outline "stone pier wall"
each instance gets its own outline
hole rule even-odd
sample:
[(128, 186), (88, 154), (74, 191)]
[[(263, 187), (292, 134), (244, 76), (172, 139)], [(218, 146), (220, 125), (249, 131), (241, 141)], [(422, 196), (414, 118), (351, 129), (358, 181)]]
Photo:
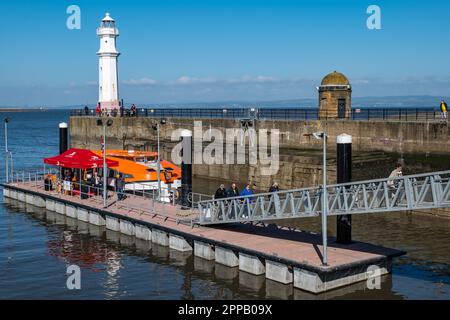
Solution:
[[(329, 148), (335, 148), (336, 136), (342, 133), (353, 135), (353, 151), (378, 151), (402, 153), (441, 153), (446, 154), (450, 153), (450, 126), (436, 122), (370, 121), (335, 120), (321, 121), (289, 121), (255, 120), (255, 129), (278, 129), (280, 133), (280, 147), (287, 149), (298, 149), (303, 150), (312, 149), (321, 150), (321, 142), (305, 135), (325, 128), (330, 136), (329, 143)], [(112, 126), (108, 128), (108, 140), (112, 146), (122, 148), (133, 147), (143, 149), (154, 144), (156, 134), (151, 126), (155, 119), (149, 118), (115, 118)], [(95, 117), (70, 117), (70, 130), (72, 147), (99, 148), (101, 128), (97, 126)], [(161, 126), (161, 135), (162, 141), (170, 141), (170, 137), (173, 130), (180, 128), (192, 129), (193, 123), (192, 119), (168, 118), (166, 125)], [(204, 131), (210, 127), (223, 130), (227, 128), (240, 128), (240, 121), (227, 119), (201, 119)]]
[[(396, 159), (385, 155), (391, 153), (402, 156), (409, 154), (420, 160), (431, 155), (444, 167), (446, 163), (440, 160), (440, 155), (450, 155), (450, 127), (439, 123), (423, 122), (330, 120), (326, 121), (289, 121), (255, 120), (255, 129), (278, 129), (280, 133), (280, 164), (278, 173), (272, 176), (264, 176), (260, 174), (260, 165), (247, 164), (243, 165), (216, 164), (210, 165), (193, 165), (194, 177), (198, 177), (243, 183), (250, 181), (254, 182), (258, 190), (265, 190), (274, 181), (278, 181), (282, 189), (306, 187), (319, 184), (322, 178), (321, 142), (305, 135), (325, 129), (329, 135), (328, 147), (329, 183), (335, 182), (335, 158), (336, 136), (345, 133), (353, 135), (354, 179), (373, 178), (366, 171), (382, 164), (387, 168), (381, 173), (382, 177), (395, 163)], [(107, 148), (146, 150), (156, 150), (156, 133), (152, 126), (156, 119), (139, 117), (137, 118), (115, 118), (112, 126), (107, 129)], [(97, 126), (95, 117), (70, 117), (70, 139), (71, 147), (94, 149), (100, 149), (101, 127)], [(178, 142), (170, 140), (172, 133), (177, 129), (193, 129), (193, 119), (168, 118), (166, 124), (161, 126), (161, 136), (162, 156), (170, 161), (172, 149)], [(241, 121), (228, 119), (201, 119), (203, 132), (210, 128), (219, 129), (224, 135), (227, 128), (241, 128)]]

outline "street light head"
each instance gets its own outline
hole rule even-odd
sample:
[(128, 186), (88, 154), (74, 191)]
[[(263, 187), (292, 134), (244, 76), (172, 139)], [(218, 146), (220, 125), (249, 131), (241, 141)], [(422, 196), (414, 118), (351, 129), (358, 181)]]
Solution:
[(165, 123), (166, 125), (166, 120), (167, 119), (163, 118), (160, 120), (160, 124), (164, 125)]
[(97, 126), (102, 126), (103, 124), (103, 123), (102, 119), (97, 119)]
[(8, 117), (7, 116), (4, 120), (5, 123), (9, 123), (11, 119)]
[(108, 119), (106, 125), (109, 126), (111, 126), (113, 124), (113, 120), (109, 119), (109, 121)]
[(321, 140), (323, 139), (325, 134), (323, 133), (325, 132), (316, 132), (311, 135), (313, 135), (315, 139)]
[(156, 130), (158, 129), (158, 125), (157, 124), (153, 124), (152, 126), (153, 130), (157, 131)]

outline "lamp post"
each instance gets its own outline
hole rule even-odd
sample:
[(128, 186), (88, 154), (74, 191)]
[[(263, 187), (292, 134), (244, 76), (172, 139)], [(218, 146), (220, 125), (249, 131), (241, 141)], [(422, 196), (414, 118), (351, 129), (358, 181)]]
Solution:
[(9, 165), (8, 161), (9, 159), (8, 140), (8, 133), (7, 128), (8, 130), (8, 124), (10, 120), (8, 117), (4, 119), (5, 129), (5, 165), (6, 179), (6, 183), (10, 182), (9, 181)]
[(322, 221), (322, 227), (323, 249), (323, 265), (326, 266), (327, 264), (327, 221), (328, 209), (327, 186), (327, 178), (326, 145), (327, 136), (325, 132), (322, 133), (323, 147), (323, 198)]
[(106, 153), (106, 127), (110, 126), (113, 124), (113, 120), (109, 119), (108, 120), (104, 119), (98, 119), (97, 121), (97, 125), (103, 127), (103, 141), (102, 145), (103, 157), (103, 207), (106, 208), (107, 206), (107, 174)]
[(161, 164), (160, 159), (161, 161), (160, 152), (160, 125), (164, 125), (167, 121), (164, 119), (160, 119), (160, 121), (153, 125), (153, 129), (157, 131), (157, 174), (158, 188), (158, 192), (157, 197), (158, 201), (161, 201), (161, 180), (160, 176), (161, 170)]
[(326, 161), (327, 157), (326, 152), (326, 146), (327, 134), (324, 132), (316, 132), (311, 134), (307, 134), (304, 136), (312, 136), (316, 139), (323, 141), (323, 181), (322, 204), (322, 216), (321, 214), (322, 222), (322, 236), (323, 246), (322, 261), (322, 265), (326, 266), (327, 264), (327, 221), (328, 209), (327, 186), (327, 165)]

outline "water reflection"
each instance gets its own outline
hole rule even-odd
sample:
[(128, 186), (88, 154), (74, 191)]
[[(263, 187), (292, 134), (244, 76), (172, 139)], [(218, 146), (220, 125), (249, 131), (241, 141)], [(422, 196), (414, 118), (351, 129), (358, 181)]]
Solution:
[[(355, 236), (365, 241), (378, 240), (379, 243), (402, 249), (407, 246), (411, 251), (410, 255), (398, 260), (394, 266), (394, 276), (388, 275), (382, 277), (381, 290), (368, 290), (365, 281), (322, 294), (314, 295), (267, 279), (263, 276), (256, 276), (193, 256), (191, 252), (180, 252), (100, 227), (92, 225), (32, 206), (26, 206), (14, 200), (7, 200), (4, 205), (7, 209), (0, 217), (4, 228), (13, 228), (17, 226), (15, 219), (25, 219), (45, 230), (43, 240), (46, 244), (48, 255), (57, 259), (64, 267), (69, 264), (77, 264), (83, 268), (83, 283), (88, 287), (81, 293), (83, 298), (115, 299), (120, 298), (165, 299), (255, 299), (259, 298), (280, 299), (399, 299), (416, 297), (423, 298), (449, 298), (449, 274), (448, 263), (438, 262), (448, 258), (449, 252), (442, 253), (442, 248), (449, 245), (441, 243), (435, 247), (425, 230), (440, 228), (445, 229), (445, 223), (431, 221), (425, 217), (395, 216), (391, 218), (379, 216), (374, 220), (363, 217), (355, 218)], [(296, 226), (303, 229), (318, 229), (317, 220), (299, 222)], [(41, 290), (50, 290), (37, 287), (35, 291), (25, 290), (20, 294), (28, 297), (42, 297)], [(30, 273), (25, 265), (15, 265), (15, 271), (18, 275)], [(58, 293), (57, 298), (71, 298), (66, 291)], [(55, 297), (56, 293), (47, 291), (48, 298)], [(0, 289), (0, 296), (8, 297), (7, 293)], [(13, 233), (9, 237), (13, 238), (18, 236)], [(0, 282), (4, 280), (0, 272)], [(419, 234), (421, 241), (417, 244)], [(34, 242), (41, 241), (37, 237)], [(438, 236), (444, 238), (445, 234)]]

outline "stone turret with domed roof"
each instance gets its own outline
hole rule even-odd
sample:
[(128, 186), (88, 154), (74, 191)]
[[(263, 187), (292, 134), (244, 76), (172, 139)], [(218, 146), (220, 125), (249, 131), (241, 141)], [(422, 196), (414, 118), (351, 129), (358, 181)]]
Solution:
[(351, 111), (351, 98), (352, 88), (348, 79), (344, 74), (334, 71), (324, 77), (318, 89), (319, 95), (319, 116), (321, 119), (336, 118), (344, 119), (349, 118)]

